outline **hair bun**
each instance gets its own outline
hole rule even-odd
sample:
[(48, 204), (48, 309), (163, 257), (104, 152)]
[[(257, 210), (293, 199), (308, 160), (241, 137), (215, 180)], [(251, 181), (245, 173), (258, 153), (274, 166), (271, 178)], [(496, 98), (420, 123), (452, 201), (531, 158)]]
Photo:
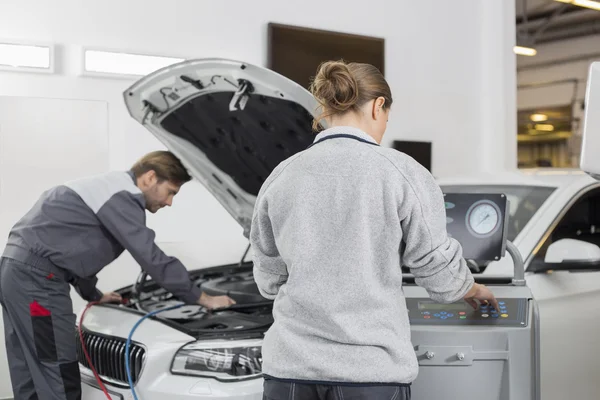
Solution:
[(311, 90), (313, 95), (322, 106), (326, 108), (340, 113), (344, 113), (357, 105), (359, 99), (358, 84), (345, 62), (341, 61), (329, 61), (322, 64), (321, 65), (316, 76), (311, 85)]

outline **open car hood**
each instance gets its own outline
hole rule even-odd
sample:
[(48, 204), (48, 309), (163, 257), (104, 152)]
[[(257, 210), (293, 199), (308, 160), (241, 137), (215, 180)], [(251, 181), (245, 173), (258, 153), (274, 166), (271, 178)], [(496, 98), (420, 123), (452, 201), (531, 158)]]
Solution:
[(124, 92), (124, 99), (130, 115), (144, 126), (181, 160), (193, 177), (204, 185), (220, 202), (244, 229), (244, 235), (248, 236), (256, 197), (264, 181), (281, 161), (308, 147), (314, 139), (311, 126), (318, 104), (312, 95), (303, 87), (271, 70), (242, 62), (222, 59), (200, 59), (184, 61), (159, 70), (141, 79)]

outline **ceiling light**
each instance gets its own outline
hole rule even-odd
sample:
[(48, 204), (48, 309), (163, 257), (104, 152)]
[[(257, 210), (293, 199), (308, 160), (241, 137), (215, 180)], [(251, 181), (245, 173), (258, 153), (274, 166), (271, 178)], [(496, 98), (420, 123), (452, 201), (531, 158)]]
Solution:
[(582, 7), (588, 8), (596, 10), (600, 10), (600, 3), (599, 1), (591, 0), (556, 0), (554, 1), (565, 3), (576, 5)]
[(53, 71), (52, 58), (52, 50), (51, 46), (34, 45), (11, 43), (0, 43), (0, 68), (17, 71), (22, 70), (49, 72)]
[(519, 46), (514, 46), (514, 53), (518, 55), (529, 56), (535, 56), (537, 53), (536, 49), (527, 47)]
[(530, 117), (531, 121), (538, 122), (548, 121), (548, 116), (544, 114), (532, 114)]
[(596, 10), (600, 10), (600, 2), (591, 0), (574, 0), (573, 3), (575, 5), (592, 9)]
[(84, 74), (91, 75), (112, 75), (135, 76), (144, 76), (167, 66), (184, 61), (184, 59), (170, 57), (143, 55), (127, 53), (95, 50), (84, 50), (84, 64), (83, 66)]
[(536, 129), (534, 130), (549, 132), (554, 131), (554, 126), (550, 124), (536, 124), (534, 128)]

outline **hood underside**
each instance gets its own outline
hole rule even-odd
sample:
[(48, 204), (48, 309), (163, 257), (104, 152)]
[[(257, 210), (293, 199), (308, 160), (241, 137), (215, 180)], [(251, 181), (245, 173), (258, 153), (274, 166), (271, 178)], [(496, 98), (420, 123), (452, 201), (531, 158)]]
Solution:
[(256, 197), (264, 181), (279, 163), (309, 146), (315, 138), (311, 128), (317, 107), (316, 101), (307, 90), (290, 80), (268, 69), (240, 62), (220, 59), (206, 59), (182, 62), (157, 71), (141, 79), (124, 93), (125, 102), (131, 116), (144, 126), (184, 163), (191, 175), (205, 186), (243, 227), (246, 236), (249, 230)]

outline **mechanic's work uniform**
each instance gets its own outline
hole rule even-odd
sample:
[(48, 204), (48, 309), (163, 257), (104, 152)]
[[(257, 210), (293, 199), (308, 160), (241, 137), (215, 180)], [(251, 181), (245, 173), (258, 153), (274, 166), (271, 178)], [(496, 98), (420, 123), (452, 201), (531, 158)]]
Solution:
[(266, 399), (410, 399), (410, 384), (418, 375), (418, 364), (411, 338), (408, 314), (403, 294), (401, 265), (409, 267), (419, 285), (425, 288), (433, 300), (446, 303), (460, 300), (472, 287), (474, 280), (462, 256), (461, 245), (447, 235), (444, 199), (441, 190), (430, 173), (412, 158), (394, 149), (380, 147), (371, 136), (353, 127), (334, 127), (321, 132), (311, 147), (282, 162), (266, 180), (258, 195), (250, 236), (254, 257), (254, 276), (262, 296), (274, 300), (274, 323), (266, 334), (262, 349)]
[(0, 300), (2, 304), (7, 354), (15, 400), (44, 399), (81, 399), (81, 386), (76, 351), (76, 317), (73, 312), (69, 284), (73, 286), (85, 301), (97, 301), (103, 296), (96, 288), (96, 274), (105, 266), (117, 258), (126, 248), (140, 265), (159, 284), (189, 304), (193, 304), (200, 298), (201, 290), (193, 285), (185, 268), (177, 259), (164, 254), (154, 242), (155, 233), (146, 226), (145, 201), (143, 194), (136, 185), (133, 172), (108, 173), (67, 183), (46, 191), (32, 208), (11, 230), (0, 264)]

